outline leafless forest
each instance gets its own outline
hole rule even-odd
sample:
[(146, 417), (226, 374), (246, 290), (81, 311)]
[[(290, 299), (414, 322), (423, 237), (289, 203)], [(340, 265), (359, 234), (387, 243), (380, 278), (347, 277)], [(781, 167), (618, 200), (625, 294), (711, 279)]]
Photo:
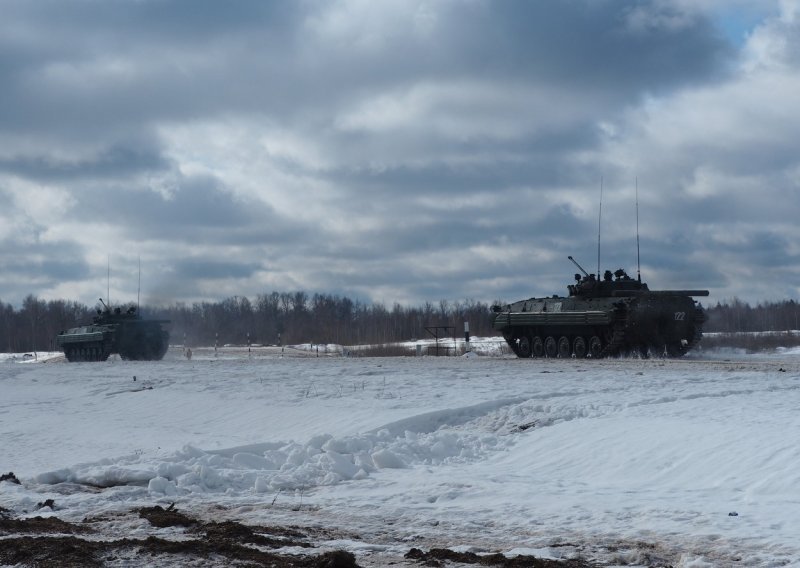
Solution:
[[(490, 324), (490, 304), (472, 300), (428, 302), (420, 306), (386, 305), (379, 303), (365, 303), (342, 296), (298, 291), (262, 294), (252, 300), (242, 296), (234, 296), (218, 302), (182, 303), (162, 307), (142, 306), (141, 313), (145, 317), (171, 320), (172, 341), (192, 346), (221, 344), (260, 344), (333, 343), (346, 345), (377, 344), (429, 337), (425, 326), (452, 326), (451, 333), (462, 337), (464, 321), (469, 323), (472, 336), (495, 336)], [(800, 334), (790, 330), (800, 330), (800, 304), (792, 300), (760, 303), (754, 306), (734, 298), (733, 300), (706, 307), (708, 320), (703, 331), (723, 334), (704, 338), (704, 346), (728, 345), (750, 349), (800, 344)], [(0, 351), (17, 352), (53, 349), (54, 337), (62, 330), (84, 323), (90, 323), (97, 307), (66, 300), (45, 301), (29, 294), (18, 309), (0, 299)], [(790, 332), (749, 339), (735, 339), (724, 334), (761, 331)]]

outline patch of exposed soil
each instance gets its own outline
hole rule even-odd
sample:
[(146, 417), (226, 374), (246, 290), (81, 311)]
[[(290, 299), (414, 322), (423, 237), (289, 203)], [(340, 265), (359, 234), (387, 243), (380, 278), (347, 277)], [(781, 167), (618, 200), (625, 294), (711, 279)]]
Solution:
[(154, 536), (143, 539), (90, 540), (73, 535), (96, 532), (84, 524), (78, 525), (54, 517), (23, 519), (0, 518), (0, 535), (24, 535), (0, 539), (0, 564), (27, 566), (99, 567), (120, 557), (141, 559), (143, 564), (173, 563), (176, 558), (227, 565), (237, 563), (247, 566), (267, 566), (279, 568), (357, 568), (354, 554), (344, 551), (333, 551), (317, 555), (293, 556), (264, 551), (262, 548), (279, 548), (287, 546), (313, 548), (301, 531), (279, 527), (250, 527), (234, 521), (204, 523), (174, 509), (155, 506), (136, 510), (139, 516), (157, 528), (182, 527), (188, 529), (184, 536), (193, 537), (183, 540), (170, 540)]
[(405, 556), (405, 558), (418, 561), (424, 566), (437, 567), (445, 567), (449, 561), (464, 564), (474, 564), (480, 566), (511, 568), (589, 568), (593, 565), (581, 560), (560, 560), (542, 559), (528, 555), (521, 555), (510, 558), (498, 553), (484, 555), (480, 555), (470, 552), (457, 552), (449, 549), (435, 548), (425, 552), (413, 547)]
[(71, 568), (85, 567), (90, 568), (103, 565), (101, 559), (107, 550), (107, 543), (87, 540), (72, 536), (24, 536), (4, 539), (0, 539), (0, 563), (7, 565), (31, 566), (35, 567), (56, 566)]
[[(274, 526), (250, 526), (235, 521), (205, 522), (175, 509), (173, 504), (165, 509), (159, 506), (139, 508), (125, 515), (136, 514), (157, 529), (179, 528), (180, 538), (174, 540), (153, 535), (140, 539), (129, 538), (102, 540), (102, 533), (91, 525), (104, 522), (99, 518), (85, 520), (79, 525), (53, 517), (14, 519), (10, 511), (3, 510), (0, 517), (0, 559), (0, 564), (37, 567), (53, 566), (95, 568), (109, 564), (130, 566), (171, 565), (236, 566), (287, 568), (359, 568), (353, 553), (340, 550), (313, 555), (314, 542), (323, 539), (327, 540), (335, 533), (328, 529)], [(479, 566), (510, 568), (588, 568), (593, 565), (581, 560), (547, 560), (529, 556), (506, 557), (499, 553), (485, 555), (434, 548), (427, 552), (414, 548), (405, 555), (407, 562), (436, 567), (473, 564)], [(274, 552), (283, 547), (308, 549), (308, 555), (291, 555)], [(358, 534), (347, 537), (358, 540)]]
[(19, 480), (13, 472), (7, 472), (9, 473), (0, 475), (0, 482), (4, 482), (5, 481), (16, 484), (21, 484), (20, 480)]
[(0, 540), (0, 563), (33, 567), (56, 566), (71, 568), (76, 567), (99, 567), (121, 555), (138, 557), (143, 565), (161, 564), (167, 558), (181, 557), (188, 560), (214, 560), (223, 557), (225, 566), (235, 561), (246, 566), (266, 566), (278, 568), (358, 568), (352, 553), (341, 551), (334, 551), (315, 556), (302, 557), (274, 554), (225, 540), (205, 541), (201, 540), (173, 541), (151, 536), (144, 540), (130, 539), (107, 541), (91, 541), (72, 536), (64, 537), (34, 537), (26, 536)]
[(141, 508), (138, 511), (140, 518), (144, 518), (152, 525), (156, 527), (162, 528), (179, 526), (184, 527), (189, 527), (199, 522), (175, 510), (172, 505), (166, 509), (159, 506)]
[(288, 546), (311, 548), (311, 544), (302, 539), (306, 536), (299, 531), (278, 527), (265, 527), (249, 526), (233, 521), (227, 521), (203, 523), (184, 514), (174, 509), (174, 504), (166, 509), (159, 506), (149, 507), (138, 509), (139, 517), (145, 519), (152, 525), (159, 528), (176, 527), (191, 527), (191, 532), (204, 535), (207, 541), (224, 543), (229, 541), (256, 545), (275, 549)]
[(289, 546), (305, 548), (312, 548), (311, 544), (302, 540), (291, 540), (282, 536), (275, 537), (265, 535), (283, 532), (269, 527), (250, 527), (234, 521), (225, 521), (218, 523), (210, 523), (203, 525), (202, 531), (206, 534), (208, 540), (214, 542), (231, 540), (271, 548), (279, 548)]
[(0, 518), (0, 534), (18, 534), (22, 533), (47, 534), (85, 534), (93, 531), (88, 527), (67, 522), (55, 517), (38, 517), (24, 519)]

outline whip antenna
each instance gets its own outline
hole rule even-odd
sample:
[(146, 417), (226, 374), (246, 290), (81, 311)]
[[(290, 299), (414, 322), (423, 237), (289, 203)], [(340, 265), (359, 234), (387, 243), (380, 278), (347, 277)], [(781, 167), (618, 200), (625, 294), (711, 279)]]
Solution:
[(641, 283), (641, 274), (640, 251), (639, 219), (638, 194), (638, 176), (635, 178), (636, 198), (635, 202), (636, 206), (636, 232), (637, 254), (637, 278), (639, 283)]
[(601, 228), (602, 208), (603, 186), (603, 178), (601, 175), (600, 186), (600, 199), (598, 221), (598, 239), (597, 262), (597, 278), (599, 282), (600, 276), (600, 270), (601, 248)]
[(137, 298), (137, 313), (139, 312), (140, 302), (140, 298), (141, 276), (141, 258), (139, 255), (138, 260), (138, 275)]

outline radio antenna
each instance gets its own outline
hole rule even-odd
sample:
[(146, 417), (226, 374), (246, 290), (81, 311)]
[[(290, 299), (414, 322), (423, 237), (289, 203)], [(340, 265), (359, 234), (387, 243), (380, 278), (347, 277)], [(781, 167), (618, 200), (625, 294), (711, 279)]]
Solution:
[(106, 298), (110, 306), (111, 303), (110, 296), (110, 255), (107, 255), (107, 294)]
[(641, 274), (640, 251), (639, 219), (638, 194), (638, 175), (635, 179), (636, 213), (636, 232), (637, 254), (637, 278), (639, 283), (641, 283)]
[(600, 199), (598, 221), (598, 239), (597, 262), (597, 279), (600, 280), (600, 270), (601, 248), (601, 229), (602, 209), (603, 187), (603, 178), (601, 175), (600, 186)]
[(140, 303), (140, 299), (141, 277), (141, 258), (139, 255), (138, 260), (138, 274), (137, 297), (137, 314), (139, 311)]

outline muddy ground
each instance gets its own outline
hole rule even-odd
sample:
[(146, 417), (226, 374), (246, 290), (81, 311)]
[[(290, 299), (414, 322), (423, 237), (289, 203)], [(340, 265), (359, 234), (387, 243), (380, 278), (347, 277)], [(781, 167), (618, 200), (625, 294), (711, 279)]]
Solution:
[[(364, 565), (349, 551), (337, 550), (321, 552), (314, 542), (340, 536), (336, 532), (307, 527), (291, 526), (250, 526), (234, 521), (216, 521), (199, 519), (181, 512), (174, 507), (155, 506), (132, 510), (127, 513), (146, 520), (153, 529), (173, 529), (169, 537), (152, 535), (146, 538), (108, 537), (109, 518), (88, 518), (79, 523), (68, 522), (52, 516), (16, 518), (10, 511), (0, 507), (0, 565), (50, 567), (172, 566), (219, 566), (351, 568)], [(404, 557), (393, 559), (384, 558), (385, 565), (442, 567), (477, 566), (519, 568), (586, 568), (594, 565), (578, 559), (566, 560), (539, 559), (533, 556), (519, 556), (508, 558), (498, 553), (477, 554), (441, 548), (426, 550), (412, 548)], [(366, 565), (377, 566), (374, 559), (369, 559)], [(358, 535), (346, 535), (349, 539), (358, 540)]]

